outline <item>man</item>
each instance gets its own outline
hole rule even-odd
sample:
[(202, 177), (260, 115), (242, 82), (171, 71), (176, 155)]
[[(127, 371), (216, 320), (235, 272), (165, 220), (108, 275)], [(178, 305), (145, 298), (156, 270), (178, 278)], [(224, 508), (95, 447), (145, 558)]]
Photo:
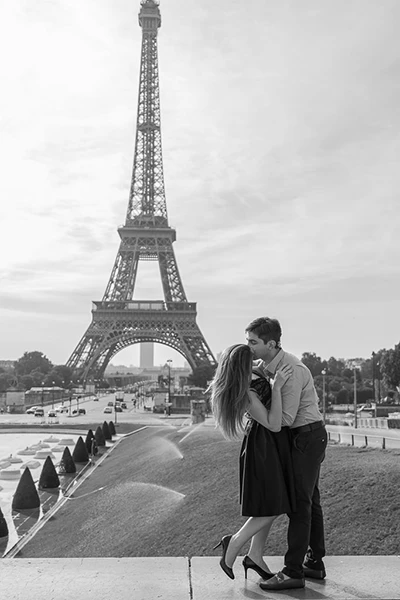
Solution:
[(293, 368), (293, 375), (282, 388), (282, 426), (289, 426), (292, 434), (292, 453), (295, 481), (296, 503), (296, 512), (289, 514), (288, 543), (284, 568), (272, 578), (259, 584), (263, 590), (281, 590), (305, 587), (305, 577), (323, 579), (326, 574), (323, 559), (325, 552), (323, 515), (320, 503), (319, 484), (320, 465), (324, 459), (327, 442), (327, 434), (318, 405), (318, 398), (310, 371), (299, 359), (283, 350), (280, 342), (282, 333), (279, 320), (263, 317), (251, 322), (246, 329), (247, 343), (252, 350), (259, 367), (267, 377), (273, 378), (278, 368), (290, 364)]

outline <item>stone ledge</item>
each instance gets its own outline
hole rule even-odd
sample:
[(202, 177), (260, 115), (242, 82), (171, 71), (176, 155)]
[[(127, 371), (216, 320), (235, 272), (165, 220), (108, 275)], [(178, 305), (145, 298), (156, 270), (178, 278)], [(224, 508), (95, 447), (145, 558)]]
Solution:
[[(235, 564), (235, 581), (229, 580), (219, 567), (219, 557), (208, 557), (163, 557), (95, 558), (2, 559), (0, 563), (0, 598), (7, 600), (33, 600), (50, 597), (54, 600), (75, 600), (79, 597), (98, 600), (116, 598), (123, 600), (225, 600), (278, 598), (282, 600), (293, 598), (301, 600), (400, 600), (400, 588), (398, 576), (400, 569), (400, 556), (335, 556), (326, 558), (327, 577), (324, 581), (306, 580), (306, 589), (266, 593), (258, 587), (259, 577), (252, 571), (248, 571), (248, 577), (245, 581), (240, 557)], [(270, 569), (277, 570), (282, 567), (282, 557), (266, 557)]]

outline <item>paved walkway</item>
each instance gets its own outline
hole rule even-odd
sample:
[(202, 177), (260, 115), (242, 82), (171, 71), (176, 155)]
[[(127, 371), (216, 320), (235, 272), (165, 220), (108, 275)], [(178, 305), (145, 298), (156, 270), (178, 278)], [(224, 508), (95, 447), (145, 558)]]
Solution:
[[(218, 564), (218, 557), (171, 557), (149, 558), (23, 559), (2, 559), (0, 566), (0, 598), (6, 600), (38, 600), (45, 597), (54, 600), (74, 600), (81, 598), (88, 600), (108, 600), (113, 597), (122, 600), (232, 600), (245, 599), (260, 600), (268, 598), (311, 600), (391, 600), (400, 599), (400, 556), (336, 556), (325, 560), (328, 576), (324, 581), (307, 580), (305, 589), (279, 592), (263, 592), (258, 585), (259, 577), (249, 570), (246, 582), (239, 560), (236, 564), (236, 578), (233, 582), (225, 576)], [(277, 570), (282, 566), (282, 557), (266, 558), (270, 567)]]

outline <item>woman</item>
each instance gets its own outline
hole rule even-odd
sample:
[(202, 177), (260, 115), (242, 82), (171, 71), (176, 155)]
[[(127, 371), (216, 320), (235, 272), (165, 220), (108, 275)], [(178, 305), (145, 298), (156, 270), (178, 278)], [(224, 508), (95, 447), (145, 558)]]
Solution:
[[(214, 549), (221, 545), (223, 553), (220, 563), (221, 567), (230, 578), (234, 579), (232, 566), (243, 545), (251, 539), (249, 553), (244, 558), (243, 563), (246, 579), (248, 568), (252, 569), (265, 579), (270, 579), (273, 575), (264, 561), (263, 554), (266, 539), (273, 523), (277, 516), (295, 510), (293, 475), (290, 450), (289, 427), (281, 428), (282, 414), (281, 388), (292, 374), (293, 370), (291, 366), (285, 366), (278, 370), (271, 384), (257, 370), (253, 370), (253, 357), (251, 349), (247, 345), (237, 344), (228, 348), (223, 352), (214, 378), (210, 386), (213, 411), (217, 423), (226, 438), (235, 439), (239, 433), (245, 431), (240, 456), (240, 500), (242, 508), (242, 516), (249, 517), (240, 530), (232, 535), (224, 536)], [(243, 422), (246, 412), (249, 419), (245, 428)]]

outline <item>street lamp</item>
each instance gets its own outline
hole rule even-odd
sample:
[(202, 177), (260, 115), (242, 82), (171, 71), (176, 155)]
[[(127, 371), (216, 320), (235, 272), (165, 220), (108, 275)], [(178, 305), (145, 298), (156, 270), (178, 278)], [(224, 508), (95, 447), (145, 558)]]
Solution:
[(381, 388), (380, 381), (381, 383), (380, 370), (380, 364), (379, 360), (376, 364), (377, 368), (378, 387), (378, 402), (380, 405), (381, 401)]
[(55, 381), (52, 381), (52, 408), (54, 411), (54, 391)]
[(170, 414), (171, 400), (171, 365), (173, 361), (170, 358), (168, 361), (167, 359), (168, 373), (168, 408), (167, 412), (168, 416)]
[(44, 387), (43, 387), (45, 382), (43, 381), (42, 380), (41, 396), (41, 404), (43, 410), (44, 407)]
[(359, 365), (353, 364), (354, 384), (354, 428), (357, 428), (357, 371), (361, 367), (357, 366)]
[(324, 368), (321, 372), (323, 385), (322, 403), (323, 411), (323, 419), (325, 422), (326, 410), (326, 385), (325, 383), (326, 371)]
[(375, 375), (375, 357), (376, 355), (374, 351), (372, 353), (372, 380), (373, 394), (374, 402), (377, 402), (376, 394)]

